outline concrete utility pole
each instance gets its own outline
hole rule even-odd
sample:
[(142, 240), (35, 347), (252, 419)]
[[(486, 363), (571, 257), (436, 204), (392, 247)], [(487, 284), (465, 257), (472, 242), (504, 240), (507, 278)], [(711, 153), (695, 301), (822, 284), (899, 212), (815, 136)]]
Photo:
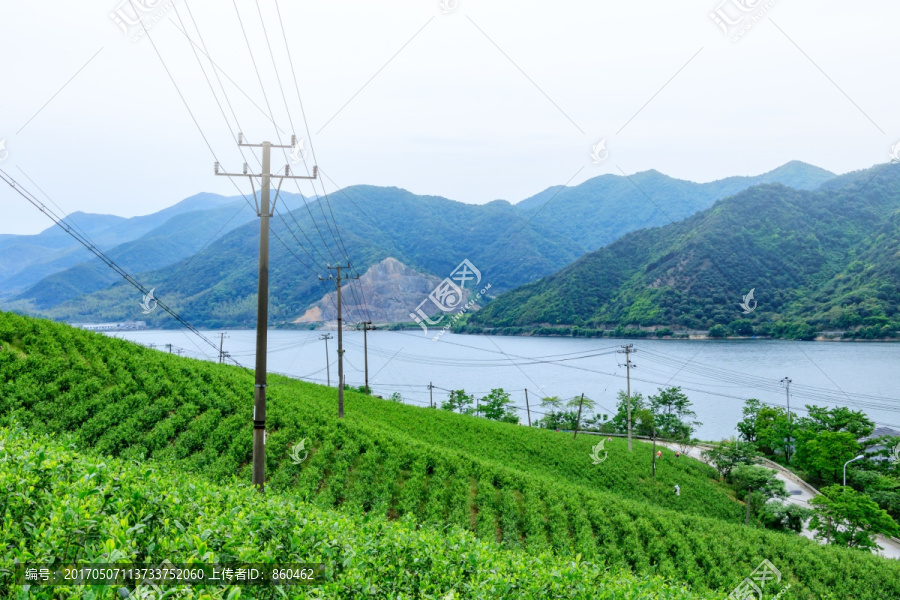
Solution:
[(327, 333), (320, 335), (319, 339), (325, 341), (326, 357), (327, 380), (327, 384), (330, 388), (330, 362), (328, 350), (328, 340), (334, 337)]
[(581, 398), (579, 403), (579, 407), (573, 439), (577, 438), (578, 429), (580, 424), (580, 420), (582, 409), (583, 402), (584, 398), (584, 394), (582, 392)]
[[(347, 266), (339, 265), (333, 267), (329, 265), (327, 268), (331, 270), (336, 270), (336, 276), (329, 275), (328, 279), (332, 279), (336, 281), (337, 304), (337, 329), (338, 351), (338, 417), (343, 419), (344, 413), (343, 393), (344, 387), (343, 362), (342, 330), (343, 328), (342, 309), (342, 297), (341, 288), (342, 282), (351, 279), (358, 279), (360, 276), (342, 276), (341, 269), (350, 269), (350, 264), (345, 265)], [(325, 280), (320, 275), (319, 280)]]
[(434, 390), (433, 382), (429, 382), (429, 386), (430, 402), (430, 407), (434, 409), (433, 394), (433, 388)]
[(781, 380), (782, 385), (786, 388), (786, 404), (789, 423), (791, 421), (790, 400), (790, 396), (789, 389), (792, 382), (790, 378), (786, 377)]
[(224, 337), (229, 337), (224, 332), (220, 332), (220, 336), (219, 359), (219, 364), (224, 363), (224, 358), (225, 354), (223, 350)]
[(364, 357), (365, 387), (367, 395), (372, 392), (369, 387), (368, 366), (367, 341), (367, 331), (372, 330), (376, 330), (377, 328), (373, 326), (371, 321), (368, 321), (357, 324), (362, 326), (364, 334)]
[(169, 343), (164, 345), (167, 347), (170, 354), (172, 353), (172, 345), (173, 344)]
[(630, 354), (636, 352), (632, 344), (622, 346), (623, 350), (618, 351), (618, 353), (624, 353), (626, 357), (626, 364), (621, 366), (626, 366), (627, 372), (627, 421), (628, 449), (630, 453), (632, 450), (632, 419), (630, 385), (630, 369), (636, 367), (630, 360)]
[(785, 377), (780, 381), (786, 390), (786, 402), (788, 421), (788, 447), (786, 450), (786, 458), (787, 462), (790, 462), (791, 428), (792, 421), (790, 407), (790, 394), (789, 389), (792, 382), (791, 378)]
[[(272, 148), (292, 149), (296, 142), (296, 136), (292, 136), (291, 145), (274, 145), (267, 141), (257, 144), (244, 143), (242, 133), (238, 133), (238, 147), (262, 147), (262, 172), (258, 174), (249, 174), (247, 162), (243, 166), (243, 173), (239, 174), (221, 173), (219, 163), (215, 162), (215, 175), (229, 177), (246, 176), (250, 179), (258, 216), (260, 220), (258, 283), (258, 296), (254, 401), (253, 419), (254, 425), (253, 438), (252, 481), (260, 492), (264, 492), (265, 474), (266, 383), (267, 331), (268, 301), (269, 250), (269, 219), (273, 216), (274, 202), (270, 208), (270, 183), (272, 178), (280, 179), (275, 201), (276, 203), (283, 179), (316, 179), (318, 174), (317, 166), (313, 166), (313, 176), (294, 176), (290, 174), (290, 166), (284, 166), (284, 175), (273, 175), (270, 170)], [(261, 183), (259, 202), (256, 198), (254, 178), (259, 178)]]
[(528, 395), (528, 391), (526, 387), (525, 392), (526, 408), (528, 420), (528, 426), (531, 427), (530, 409)]

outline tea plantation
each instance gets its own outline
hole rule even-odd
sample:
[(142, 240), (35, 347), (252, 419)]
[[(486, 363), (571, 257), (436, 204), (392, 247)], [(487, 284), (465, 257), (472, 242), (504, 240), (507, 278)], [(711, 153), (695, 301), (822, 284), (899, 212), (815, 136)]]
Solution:
[[(270, 377), (267, 452), (268, 491), (263, 499), (247, 488), (251, 450), (252, 373), (239, 368), (180, 358), (50, 322), (0, 312), (0, 412), (10, 428), (20, 423), (28, 433), (6, 433), (8, 446), (35, 453), (42, 444), (66, 456), (71, 468), (91, 469), (104, 455), (126, 461), (111, 461), (135, 487), (110, 493), (109, 515), (85, 518), (106, 533), (67, 550), (67, 560), (97, 558), (109, 539), (143, 562), (188, 556), (193, 539), (182, 530), (191, 518), (205, 522), (211, 536), (196, 535), (209, 563), (226, 555), (275, 560), (315, 561), (322, 550), (300, 534), (306, 529), (330, 533), (334, 550), (322, 560), (335, 564), (333, 587), (321, 597), (399, 597), (442, 598), (454, 588), (460, 597), (558, 597), (673, 598), (726, 596), (766, 558), (777, 566), (790, 588), (782, 599), (900, 598), (900, 563), (852, 550), (822, 546), (800, 537), (742, 526), (743, 508), (717, 480), (714, 471), (696, 461), (665, 455), (655, 478), (650, 477), (651, 449), (639, 442), (631, 454), (618, 439), (606, 444), (609, 460), (594, 466), (588, 456), (595, 437), (567, 435), (395, 403), (347, 392), (344, 420), (336, 419), (336, 390), (279, 377)], [(15, 476), (16, 463), (4, 462), (4, 494), (12, 494), (4, 507), (3, 562), (32, 555), (61, 560), (61, 546), (86, 525), (66, 520), (81, 512), (65, 507), (76, 483), (40, 471)], [(45, 490), (58, 505), (36, 512), (26, 527), (12, 507), (33, 511)], [(81, 455), (27, 436), (67, 435)], [(586, 596), (557, 584), (557, 575), (597, 588)], [(298, 466), (289, 459), (289, 448), (303, 439), (310, 455)], [(141, 532), (126, 533), (140, 521), (139, 513), (153, 515)], [(431, 567), (415, 562), (437, 560), (447, 555), (445, 567)], [(152, 497), (148, 514), (130, 505)], [(482, 556), (462, 569), (454, 560)], [(242, 526), (242, 519), (264, 529), (264, 534)], [(22, 489), (28, 477), (36, 478), (35, 490)], [(174, 499), (194, 494), (198, 500), (174, 503)], [(685, 596), (679, 585), (687, 585), (696, 596)], [(682, 496), (671, 493), (677, 482)], [(657, 576), (675, 584), (665, 587)]]

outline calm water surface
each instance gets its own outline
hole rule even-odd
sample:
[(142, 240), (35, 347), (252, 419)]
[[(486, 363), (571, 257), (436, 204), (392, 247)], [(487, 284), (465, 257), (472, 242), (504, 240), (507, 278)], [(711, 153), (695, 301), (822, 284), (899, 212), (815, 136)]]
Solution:
[[(796, 342), (769, 340), (724, 341), (700, 340), (633, 340), (478, 336), (445, 334), (436, 342), (418, 330), (405, 332), (375, 331), (368, 334), (370, 384), (376, 394), (386, 397), (398, 391), (409, 404), (428, 405), (430, 381), (435, 385), (434, 401), (440, 403), (451, 389), (462, 389), (480, 396), (497, 387), (510, 391), (525, 423), (525, 388), (528, 392), (533, 419), (538, 418), (540, 396), (569, 398), (582, 393), (598, 402), (597, 413), (613, 413), (617, 391), (626, 387), (624, 355), (615, 352), (624, 344), (634, 344), (631, 391), (651, 395), (662, 385), (680, 385), (688, 395), (702, 424), (697, 431), (701, 439), (715, 440), (734, 435), (744, 399), (752, 397), (784, 407), (787, 395), (779, 380), (791, 377), (791, 409), (802, 415), (804, 404), (842, 405), (866, 412), (875, 422), (900, 428), (900, 343)], [(319, 339), (323, 331), (273, 331), (269, 333), (269, 370), (324, 384), (327, 378), (325, 342)], [(186, 356), (217, 361), (217, 352), (187, 331), (164, 330), (120, 332), (115, 336), (163, 349), (169, 342)], [(364, 384), (363, 332), (344, 332), (346, 385)], [(252, 367), (254, 360), (255, 332), (247, 330), (228, 331), (223, 347), (237, 362)], [(327, 341), (332, 385), (337, 381), (337, 343), (335, 338)], [(203, 332), (218, 344), (219, 331)]]

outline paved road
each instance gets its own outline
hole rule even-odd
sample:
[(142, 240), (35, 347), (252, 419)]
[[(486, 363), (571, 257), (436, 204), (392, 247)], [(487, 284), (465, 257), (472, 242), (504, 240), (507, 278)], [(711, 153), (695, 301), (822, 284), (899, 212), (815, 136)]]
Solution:
[[(765, 466), (774, 469), (778, 478), (785, 483), (789, 496), (785, 501), (791, 504), (795, 504), (810, 509), (809, 501), (819, 493), (805, 483), (789, 470), (776, 463), (766, 461)], [(875, 540), (880, 549), (878, 554), (887, 558), (900, 559), (900, 542), (878, 535)], [(688, 452), (688, 456), (702, 461), (701, 453), (703, 448), (691, 447)], [(804, 525), (801, 535), (810, 539), (814, 539), (814, 533)], [(659, 444), (673, 451), (680, 451), (680, 447), (673, 444), (667, 444)]]

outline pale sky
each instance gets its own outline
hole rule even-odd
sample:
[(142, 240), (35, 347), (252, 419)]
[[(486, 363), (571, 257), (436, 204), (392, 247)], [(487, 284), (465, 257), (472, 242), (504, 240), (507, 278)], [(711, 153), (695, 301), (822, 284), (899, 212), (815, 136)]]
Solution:
[[(515, 202), (555, 184), (576, 184), (596, 175), (656, 169), (671, 176), (698, 181), (762, 173), (794, 159), (841, 173), (888, 161), (890, 149), (899, 140), (897, 23), (900, 19), (900, 3), (887, 1), (715, 0), (554, 0), (445, 0), (450, 11), (443, 15), (440, 0), (278, 0), (311, 133), (305, 131), (274, 0), (259, 0), (297, 136), (314, 145), (320, 167), (331, 177), (326, 190), (357, 184), (395, 186), (475, 204), (502, 198)], [(0, 0), (0, 140), (7, 140), (0, 168), (30, 187), (23, 170), (67, 213), (77, 210), (130, 216), (154, 212), (198, 192), (237, 193), (227, 178), (213, 176), (213, 158), (148, 39), (133, 41), (110, 19), (123, 0), (41, 1)], [(181, 15), (194, 42), (200, 43), (186, 7), (190, 6), (212, 59), (234, 82), (219, 74), (246, 138), (277, 140), (232, 0), (160, 0), (134, 0), (136, 4), (157, 5), (146, 13), (151, 37), (225, 170), (240, 171), (242, 160), (234, 143), (234, 120), (206, 58), (201, 55), (230, 123), (226, 124), (177, 19)], [(236, 0), (274, 115), (286, 142), (292, 130), (254, 0)], [(33, 233), (48, 227), (49, 220), (0, 183), (0, 233)], [(719, 7), (727, 19), (753, 24), (736, 43), (709, 17)], [(609, 157), (593, 165), (591, 147), (605, 137)]]

